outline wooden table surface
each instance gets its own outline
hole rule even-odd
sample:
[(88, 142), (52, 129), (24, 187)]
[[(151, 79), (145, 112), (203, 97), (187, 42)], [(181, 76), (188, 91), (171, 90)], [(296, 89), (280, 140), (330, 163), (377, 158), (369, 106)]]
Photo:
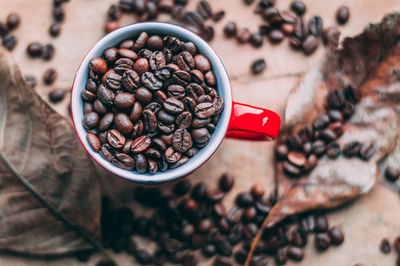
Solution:
[[(118, 0), (72, 0), (65, 5), (66, 19), (62, 26), (61, 36), (54, 39), (49, 36), (48, 29), (51, 22), (51, 0), (0, 0), (0, 19), (4, 19), (9, 12), (15, 11), (22, 15), (22, 23), (15, 33), (19, 40), (18, 46), (13, 53), (25, 74), (31, 74), (40, 79), (45, 70), (50, 67), (55, 67), (60, 75), (53, 86), (46, 86), (40, 81), (36, 89), (46, 100), (47, 94), (53, 87), (70, 88), (78, 65), (87, 51), (102, 35), (108, 7)], [(253, 14), (252, 9), (244, 5), (242, 0), (211, 0), (214, 10), (225, 9), (227, 13), (224, 19), (215, 25), (216, 36), (211, 44), (221, 57), (231, 78), (234, 97), (237, 101), (272, 109), (282, 114), (289, 91), (299, 80), (299, 76), (310, 68), (317, 66), (324, 54), (324, 49), (321, 45), (315, 54), (308, 57), (290, 50), (286, 40), (279, 45), (272, 45), (266, 42), (261, 49), (255, 49), (248, 45), (238, 45), (235, 41), (225, 39), (222, 33), (223, 26), (229, 21), (236, 21), (239, 26), (255, 31), (261, 21), (260, 17)], [(330, 212), (329, 217), (331, 224), (339, 225), (343, 228), (346, 238), (345, 243), (339, 247), (330, 248), (326, 253), (316, 253), (311, 238), (306, 250), (306, 259), (301, 263), (289, 263), (285, 265), (351, 266), (359, 262), (364, 266), (395, 265), (395, 254), (383, 255), (379, 250), (379, 242), (385, 236), (391, 240), (400, 233), (399, 195), (378, 184), (370, 194), (338, 210)], [(235, 192), (248, 190), (253, 182), (262, 182), (269, 191), (273, 188), (273, 143), (249, 142), (226, 139), (213, 157), (204, 165), (189, 177), (193, 182), (202, 180), (213, 186), (221, 173), (231, 171), (236, 177), (235, 189), (225, 200), (226, 207), (231, 207)], [(324, 25), (335, 25), (334, 13), (340, 5), (345, 4), (350, 7), (351, 17), (347, 25), (339, 27), (342, 32), (341, 38), (359, 33), (368, 23), (380, 21), (385, 14), (400, 8), (400, 0), (348, 0), (305, 0), (307, 7), (306, 17), (319, 14), (324, 20)], [(131, 201), (133, 184), (105, 173), (100, 168), (104, 190), (117, 202)], [(67, 257), (55, 259), (31, 258), (0, 254), (0, 265), (82, 265), (73, 258)], [(48, 63), (38, 59), (30, 59), (26, 53), (26, 45), (32, 41), (49, 42), (56, 46), (56, 57)], [(261, 57), (265, 58), (268, 65), (267, 70), (260, 76), (251, 76), (249, 67), (252, 61)], [(116, 256), (121, 265), (137, 265), (130, 256), (122, 253)], [(64, 116), (68, 114), (67, 106), (69, 100), (65, 99), (62, 103), (51, 105)], [(279, 9), (288, 9), (290, 0), (276, 0)], [(130, 15), (125, 15), (121, 24), (133, 23), (135, 19)], [(93, 255), (89, 265), (93, 265), (101, 256)], [(136, 214), (143, 211), (137, 205), (132, 205)], [(211, 261), (202, 261), (201, 265), (210, 265)], [(168, 190), (172, 184), (160, 186)], [(160, 20), (167, 21), (168, 17), (161, 17)], [(197, 0), (193, 1), (189, 4), (193, 7)]]

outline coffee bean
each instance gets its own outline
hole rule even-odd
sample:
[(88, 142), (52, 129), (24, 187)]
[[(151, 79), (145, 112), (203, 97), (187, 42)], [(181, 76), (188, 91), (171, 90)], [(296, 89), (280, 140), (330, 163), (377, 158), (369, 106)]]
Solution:
[(164, 110), (169, 113), (174, 114), (179, 114), (184, 111), (184, 104), (180, 101), (174, 98), (169, 98), (164, 101), (163, 106)]
[(8, 33), (9, 34), (4, 35), (2, 41), (3, 46), (8, 50), (11, 51), (16, 47), (18, 39), (13, 35)]
[(98, 74), (104, 74), (107, 70), (107, 63), (102, 59), (98, 57), (94, 57), (96, 58), (91, 59), (89, 63), (89, 68), (93, 71)]
[(48, 45), (43, 46), (41, 54), (41, 57), (45, 60), (51, 60), (53, 57), (55, 52), (55, 48), (50, 44), (46, 44)]
[(287, 156), (289, 152), (289, 150), (287, 146), (288, 145), (282, 144), (280, 144), (275, 147), (275, 154), (278, 159), (285, 159)]
[(86, 113), (83, 119), (83, 123), (85, 127), (85, 128), (90, 129), (94, 129), (92, 128), (96, 127), (99, 122), (100, 119), (98, 114), (94, 112)]
[(244, 192), (239, 194), (238, 194), (235, 201), (237, 205), (243, 208), (246, 207), (250, 206), (253, 202), (253, 197), (250, 193), (246, 192)]
[(8, 29), (12, 30), (13, 29), (17, 28), (20, 23), (20, 19), (21, 20), (19, 15), (15, 13), (10, 13), (7, 17), (6, 22)]
[(133, 158), (128, 155), (124, 153), (116, 153), (114, 159), (113, 157), (112, 163), (117, 166), (124, 169), (131, 170), (134, 168), (135, 163)]
[(59, 36), (61, 31), (61, 27), (60, 23), (56, 22), (54, 23), (52, 23), (49, 29), (49, 34), (53, 37), (55, 37)]
[(341, 245), (344, 241), (344, 235), (343, 233), (338, 227), (334, 226), (329, 229), (328, 232), (330, 238), (330, 242), (335, 245)]
[(237, 31), (237, 27), (235, 22), (229, 22), (225, 25), (224, 29), (224, 33), (226, 37), (230, 37), (235, 36), (235, 35)]
[(394, 241), (393, 244), (393, 246), (395, 250), (399, 255), (400, 253), (400, 236), (397, 236)]
[(340, 154), (341, 150), (340, 145), (336, 142), (332, 142), (327, 145), (326, 150), (327, 155), (331, 158), (337, 158)]
[(200, 54), (199, 54), (195, 56), (194, 59), (195, 68), (203, 72), (204, 73), (208, 72), (211, 68), (211, 66), (209, 60), (204, 56)]
[(173, 149), (173, 147), (168, 147), (164, 154), (165, 158), (166, 159), (168, 163), (176, 163), (181, 157), (181, 153), (178, 152)]
[(304, 257), (304, 252), (301, 248), (292, 246), (289, 246), (287, 250), (287, 256), (291, 259), (295, 261), (302, 261)]
[(49, 93), (49, 100), (54, 103), (55, 103), (59, 102), (63, 100), (65, 96), (65, 91), (62, 89), (57, 88), (53, 90)]
[(208, 189), (206, 192), (206, 196), (209, 201), (212, 202), (218, 202), (222, 200), (225, 195), (224, 192), (223, 192), (218, 189)]
[(389, 181), (394, 182), (398, 180), (400, 176), (400, 172), (399, 168), (397, 168), (393, 166), (387, 166), (385, 170), (385, 176)]
[(114, 123), (116, 127), (117, 130), (121, 133), (125, 135), (129, 135), (132, 132), (133, 128), (133, 123), (130, 121), (129, 116), (124, 113), (119, 113), (115, 115), (114, 119)]
[(211, 257), (215, 255), (216, 253), (216, 249), (215, 245), (211, 244), (209, 244), (205, 246), (202, 249), (202, 254), (206, 257)]
[(287, 250), (284, 248), (282, 248), (277, 250), (274, 257), (275, 261), (278, 265), (284, 265), (287, 261), (288, 257), (287, 254)]
[(132, 153), (139, 153), (143, 152), (149, 147), (151, 143), (151, 139), (149, 136), (143, 135), (143, 136), (136, 138), (133, 142), (131, 146), (131, 149)]
[(287, 174), (291, 176), (297, 176), (301, 174), (301, 169), (290, 163), (285, 161), (283, 164), (283, 168), (286, 174)]
[(360, 150), (360, 156), (363, 160), (367, 161), (367, 160), (371, 159), (375, 152), (375, 147), (373, 143), (368, 144), (364, 143), (366, 144), (362, 144)]
[(194, 111), (196, 116), (199, 118), (203, 119), (208, 118), (212, 116), (216, 113), (216, 110), (213, 104), (209, 102), (203, 102), (205, 103), (201, 103), (196, 106)]
[(324, 215), (319, 215), (315, 217), (315, 228), (316, 232), (321, 232), (319, 233), (327, 232), (328, 228), (328, 221), (326, 216)]
[(311, 54), (317, 49), (318, 45), (318, 41), (314, 35), (308, 35), (305, 39), (302, 44), (303, 50), (306, 55), (310, 55)]
[(191, 133), (193, 141), (195, 142), (198, 147), (203, 147), (207, 145), (210, 140), (210, 136), (211, 137), (207, 129), (205, 128), (200, 128), (198, 129), (193, 129)]
[(182, 204), (184, 210), (189, 212), (193, 212), (197, 210), (198, 206), (198, 204), (193, 199), (189, 198), (185, 198), (183, 202), (183, 206)]
[(125, 138), (118, 130), (114, 129), (108, 131), (107, 136), (108, 143), (114, 148), (116, 149), (120, 149), (124, 146), (125, 142)]
[(220, 255), (227, 256), (231, 256), (233, 252), (232, 250), (233, 250), (232, 246), (228, 240), (227, 239), (223, 239), (221, 240), (216, 242), (215, 247), (216, 245), (217, 251)]
[(251, 194), (252, 194), (254, 198), (258, 199), (263, 197), (265, 192), (264, 187), (261, 183), (255, 183), (251, 188)]
[(58, 75), (57, 71), (53, 68), (49, 68), (51, 69), (46, 70), (44, 74), (43, 75), (43, 81), (46, 85), (50, 85), (56, 80)]
[(32, 57), (37, 57), (41, 55), (43, 45), (37, 42), (33, 42), (29, 44), (27, 48), (27, 53)]
[(126, 92), (121, 92), (116, 95), (114, 99), (114, 105), (121, 108), (127, 108), (132, 107), (135, 101), (135, 97), (133, 94)]
[(315, 247), (316, 247), (318, 251), (324, 251), (329, 248), (330, 243), (330, 239), (327, 233), (318, 233), (320, 234), (316, 234), (315, 239)]
[(263, 59), (258, 59), (254, 61), (251, 66), (251, 70), (253, 74), (260, 74), (262, 72), (266, 69), (266, 61)]
[(101, 145), (99, 140), (96, 135), (92, 134), (93, 133), (88, 133), (87, 135), (87, 139), (90, 145), (93, 149), (94, 150), (97, 152), (99, 152), (101, 148)]
[(361, 143), (357, 141), (352, 141), (344, 145), (343, 150), (343, 154), (347, 157), (357, 156), (359, 154), (361, 147)]
[(229, 192), (233, 186), (234, 184), (234, 178), (232, 174), (228, 173), (224, 173), (219, 179), (218, 183), (221, 190), (225, 192)]
[(300, 167), (304, 166), (306, 162), (306, 156), (302, 153), (294, 151), (290, 152), (289, 151), (288, 157), (288, 161), (294, 165)]
[(322, 32), (323, 24), (322, 18), (318, 16), (312, 16), (309, 22), (309, 33), (314, 36), (320, 36)]
[(389, 241), (386, 239), (382, 239), (381, 243), (380, 244), (380, 248), (381, 252), (385, 254), (389, 254), (391, 250), (391, 247)]
[(275, 29), (274, 29), (269, 33), (268, 37), (270, 41), (270, 42), (275, 43), (273, 44), (279, 43), (283, 40), (284, 36), (282, 32), (282, 31)]
[(236, 36), (236, 40), (241, 44), (243, 44), (249, 42), (251, 37), (251, 32), (246, 28), (242, 28), (238, 30), (237, 29)]
[(290, 6), (291, 10), (294, 11), (297, 15), (301, 16), (306, 12), (306, 8), (305, 4), (301, 1), (293, 1)]
[(340, 24), (345, 24), (348, 20), (350, 16), (350, 11), (348, 7), (346, 6), (342, 6), (340, 7), (339, 7), (336, 13), (336, 21)]

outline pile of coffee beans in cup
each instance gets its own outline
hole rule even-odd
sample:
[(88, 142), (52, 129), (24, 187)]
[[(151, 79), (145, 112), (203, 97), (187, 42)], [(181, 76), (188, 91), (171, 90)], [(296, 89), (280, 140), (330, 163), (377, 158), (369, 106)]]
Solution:
[(16, 29), (19, 25), (21, 20), (20, 16), (16, 13), (10, 13), (7, 17), (5, 22), (0, 21), (0, 36), (2, 40), (2, 44), (7, 50), (12, 51), (16, 46), (18, 41), (15, 35), (12, 34), (12, 31)]
[(86, 86), (82, 91), (84, 117), (83, 124), (88, 131), (87, 140), (95, 151), (101, 153), (104, 158), (120, 168), (135, 170), (140, 173), (154, 173), (178, 167), (184, 164), (202, 148), (208, 144), (215, 129), (224, 106), (224, 101), (215, 88), (217, 81), (208, 58), (198, 53), (196, 45), (192, 42), (185, 42), (174, 36), (150, 35), (143, 31), (135, 40), (129, 39), (124, 41), (117, 47), (111, 47), (105, 50), (102, 57), (91, 58), (89, 66), (89, 76)]
[[(278, 265), (282, 265), (289, 261), (300, 261), (305, 258), (304, 247), (311, 242), (319, 252), (324, 252), (330, 247), (341, 245), (345, 239), (344, 234), (340, 226), (331, 226), (325, 214), (317, 212), (291, 217), (273, 228), (261, 229), (262, 223), (276, 202), (274, 194), (266, 197), (263, 185), (259, 183), (254, 183), (249, 190), (236, 194), (233, 207), (226, 209), (226, 196), (234, 186), (234, 178), (232, 174), (225, 173), (218, 180), (214, 186), (201, 182), (193, 184), (187, 179), (175, 183), (171, 193), (156, 188), (136, 187), (133, 192), (134, 199), (151, 216), (144, 216), (132, 211), (132, 204), (115, 208), (108, 198), (104, 198), (101, 218), (103, 243), (106, 248), (112, 249), (116, 253), (125, 252), (135, 258), (135, 262), (144, 265), (164, 265), (168, 263), (191, 266), (198, 265), (200, 260), (209, 260), (213, 266), (243, 264), (248, 255), (251, 244), (258, 230), (263, 230), (262, 240), (257, 244), (254, 256), (251, 260), (251, 265), (270, 265), (271, 260), (275, 260)], [(149, 250), (148, 244), (143, 244), (136, 240), (139, 238), (154, 241), (156, 250)], [(84, 252), (77, 257), (81, 262), (89, 259), (90, 253)], [(108, 261), (103, 260), (96, 265), (104, 265)]]
[(277, 160), (281, 161), (284, 172), (289, 176), (294, 177), (298, 177), (309, 172), (317, 166), (318, 160), (325, 154), (330, 158), (335, 159), (342, 154), (346, 157), (358, 157), (363, 160), (368, 160), (375, 154), (375, 148), (373, 143), (361, 143), (358, 141), (352, 141), (341, 147), (336, 141), (343, 133), (342, 125), (353, 115), (356, 105), (360, 98), (359, 90), (351, 86), (341, 89), (337, 89), (329, 92), (326, 98), (326, 112), (318, 113), (311, 125), (305, 125), (289, 136), (282, 137), (278, 142), (275, 149), (275, 153)]

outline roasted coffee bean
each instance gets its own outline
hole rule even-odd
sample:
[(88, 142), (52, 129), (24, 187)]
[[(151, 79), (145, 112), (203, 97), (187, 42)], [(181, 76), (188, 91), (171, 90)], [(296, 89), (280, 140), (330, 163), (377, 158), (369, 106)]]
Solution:
[(309, 156), (312, 152), (313, 151), (312, 144), (311, 142), (305, 142), (302, 147), (302, 152), (307, 156)]
[(205, 198), (207, 187), (203, 182), (198, 182), (193, 188), (191, 193), (191, 197), (199, 201)]
[(161, 89), (162, 85), (162, 82), (157, 79), (152, 72), (146, 72), (141, 76), (141, 80), (144, 86), (149, 89), (153, 91), (155, 91)]
[(320, 233), (327, 232), (328, 228), (328, 221), (326, 216), (324, 215), (317, 215), (319, 216), (315, 216), (315, 231)]
[(184, 104), (180, 101), (178, 99), (172, 98), (167, 98), (163, 103), (163, 107), (166, 112), (173, 114), (179, 114), (183, 112), (184, 110)]
[(171, 98), (181, 99), (185, 97), (185, 88), (179, 85), (170, 85), (167, 90), (167, 96)]
[(106, 76), (106, 83), (108, 87), (114, 90), (118, 90), (121, 89), (121, 83), (122, 77), (119, 75), (115, 73), (111, 73)]
[(53, 90), (49, 93), (49, 100), (54, 103), (57, 103), (61, 101), (65, 98), (65, 90), (57, 88)]
[(303, 260), (304, 256), (304, 252), (301, 248), (292, 246), (289, 246), (287, 250), (287, 254), (289, 258), (295, 261), (299, 261)]
[(224, 173), (219, 179), (218, 184), (219, 184), (219, 188), (223, 191), (226, 192), (230, 191), (234, 184), (234, 178), (232, 174), (228, 173)]
[(393, 246), (395, 250), (399, 255), (400, 253), (400, 236), (397, 236), (394, 241), (393, 244)]
[(91, 133), (88, 133), (87, 135), (87, 139), (90, 145), (93, 149), (94, 150), (97, 152), (99, 152), (101, 148), (101, 145), (99, 140), (97, 136)]
[(185, 111), (183, 112), (177, 116), (176, 121), (177, 127), (180, 129), (186, 129), (190, 127), (192, 123), (192, 114), (189, 112)]
[(129, 91), (133, 91), (139, 87), (140, 85), (140, 77), (136, 71), (132, 70), (127, 70), (122, 76), (122, 77), (121, 81), (124, 88)]
[(93, 112), (94, 110), (93, 104), (89, 102), (84, 102), (83, 106), (83, 110), (84, 114), (86, 114), (90, 112)]
[(282, 32), (283, 31), (281, 31), (277, 29), (273, 29), (269, 34), (268, 37), (270, 41), (270, 42), (275, 44), (279, 43), (283, 40), (284, 36)]
[(346, 6), (342, 6), (338, 8), (336, 14), (336, 21), (340, 24), (345, 24), (348, 20), (350, 16), (350, 11), (348, 7)]
[(291, 10), (294, 11), (297, 15), (301, 16), (306, 12), (306, 8), (305, 4), (301, 1), (293, 1), (290, 6)]
[(246, 192), (245, 192), (238, 194), (235, 201), (237, 205), (243, 208), (246, 207), (250, 206), (253, 202), (254, 201), (253, 197), (250, 193)]
[(371, 159), (375, 152), (375, 147), (373, 143), (368, 144), (364, 143), (366, 144), (362, 144), (360, 150), (360, 156), (363, 160), (367, 161), (367, 160)]
[(100, 119), (98, 114), (94, 112), (86, 113), (83, 119), (83, 123), (86, 129), (91, 129), (95, 128), (98, 124)]
[(309, 27), (309, 34), (310, 34), (314, 36), (320, 36), (322, 32), (323, 24), (322, 18), (318, 16), (314, 16), (310, 18), (308, 29)]
[(46, 70), (43, 75), (43, 82), (47, 85), (51, 85), (56, 80), (58, 76), (58, 72), (53, 68), (49, 68), (51, 69)]
[(113, 105), (114, 100), (115, 96), (114, 92), (108, 89), (107, 89), (105, 85), (101, 84), (98, 88), (97, 92), (97, 96), (100, 101), (106, 105), (109, 106)]
[(231, 256), (233, 252), (233, 250), (232, 246), (228, 240), (227, 239), (223, 239), (221, 240), (216, 242), (215, 245), (217, 249), (217, 251), (220, 255), (227, 256)]
[(385, 254), (389, 254), (391, 250), (391, 247), (389, 241), (386, 239), (382, 239), (381, 243), (380, 244), (380, 248), (381, 252)]
[(168, 147), (164, 154), (164, 155), (167, 162), (172, 164), (177, 162), (181, 157), (181, 153), (178, 152), (173, 149), (173, 147)]
[(61, 24), (57, 22), (53, 23), (52, 23), (49, 29), (49, 33), (52, 37), (56, 37), (59, 36), (59, 35), (61, 31)]
[(136, 170), (140, 173), (146, 173), (147, 169), (148, 162), (144, 155), (140, 153), (138, 155), (137, 153), (135, 158), (136, 166)]
[(243, 44), (249, 42), (251, 37), (251, 32), (246, 28), (242, 28), (238, 30), (237, 29), (236, 36), (236, 40), (241, 44)]
[(91, 70), (98, 74), (104, 74), (107, 70), (107, 63), (102, 59), (98, 57), (94, 57), (96, 58), (91, 59), (89, 63), (89, 66)]
[(315, 247), (316, 247), (318, 251), (324, 251), (329, 248), (330, 243), (330, 239), (327, 233), (320, 233), (315, 235)]
[(325, 129), (321, 131), (320, 132), (320, 137), (325, 140), (329, 142), (330, 141), (332, 141), (336, 139), (337, 137), (336, 133), (332, 130), (328, 128)]
[(142, 112), (144, 127), (145, 125), (145, 130), (151, 133), (156, 131), (157, 127), (157, 119), (155, 113), (150, 110), (145, 110)]
[(19, 15), (15, 13), (10, 13), (7, 17), (6, 22), (8, 29), (12, 30), (13, 29), (17, 28), (20, 23), (20, 19), (21, 20)]
[(303, 50), (306, 55), (309, 55), (313, 53), (317, 48), (319, 43), (317, 38), (313, 35), (308, 35), (305, 39), (302, 44)]
[(103, 116), (103, 117), (100, 121), (99, 126), (99, 130), (101, 131), (105, 131), (110, 127), (114, 120), (114, 114), (112, 113), (107, 113), (107, 114)]
[(329, 92), (327, 97), (327, 101), (330, 108), (339, 110), (342, 109), (346, 100), (343, 90), (335, 90), (330, 92)]
[[(44, 45), (42, 49), (41, 55), (42, 59), (47, 60), (49, 60), (53, 58), (55, 51), (55, 49), (53, 45), (49, 44), (45, 45)], [(3, 40), (4, 42), (4, 39)]]
[(40, 56), (42, 51), (43, 45), (38, 42), (31, 42), (27, 47), (27, 52), (29, 56), (34, 57)]
[(220, 202), (223, 198), (225, 196), (224, 192), (223, 192), (218, 189), (208, 189), (206, 192), (206, 196), (209, 201), (212, 202)]
[(103, 144), (105, 145), (102, 145), (101, 149), (101, 153), (103, 156), (107, 161), (111, 161), (113, 158), (115, 154), (115, 152), (113, 148), (113, 147), (108, 144)]
[(136, 138), (133, 142), (131, 146), (131, 152), (134, 153), (141, 153), (145, 151), (150, 145), (151, 143), (151, 139), (149, 136), (143, 135), (143, 136)]
[(251, 259), (250, 264), (252, 266), (264, 266), (268, 265), (269, 261), (268, 257), (265, 255), (256, 255)]
[(259, 33), (255, 33), (251, 35), (250, 42), (253, 46), (257, 48), (262, 46), (263, 44), (263, 36)]
[(130, 121), (129, 116), (124, 113), (119, 113), (115, 115), (114, 119), (114, 123), (117, 130), (121, 133), (125, 135), (129, 135), (132, 132), (133, 128), (133, 123)]
[(190, 191), (191, 187), (191, 182), (189, 180), (185, 179), (185, 180), (180, 181), (176, 183), (173, 189), (174, 194), (178, 196), (182, 196), (186, 194)]
[(292, 152), (289, 152), (288, 157), (287, 157), (289, 162), (296, 166), (301, 167), (303, 167), (305, 165), (306, 161), (306, 156), (302, 153), (294, 151), (290, 151)]
[(274, 257), (276, 264), (280, 265), (284, 265), (287, 261), (288, 257), (287, 254), (287, 250), (286, 248), (282, 248), (277, 250)]
[(304, 18), (298, 18), (296, 24), (295, 23), (294, 35), (298, 40), (303, 41), (308, 34), (308, 27), (306, 22)]
[(216, 253), (216, 249), (215, 245), (211, 244), (209, 244), (205, 246), (202, 249), (202, 254), (206, 257), (211, 257), (215, 255)]
[(237, 31), (237, 27), (235, 22), (229, 22), (225, 25), (224, 29), (224, 33), (226, 37), (230, 37), (235, 36)]
[(254, 61), (251, 66), (251, 70), (253, 74), (259, 74), (265, 70), (267, 65), (265, 59), (258, 59)]
[(275, 154), (278, 159), (286, 159), (289, 152), (289, 150), (287, 146), (288, 145), (282, 144), (278, 144), (275, 148)]
[(326, 150), (327, 155), (331, 158), (336, 158), (340, 155), (341, 151), (340, 145), (336, 142), (332, 142), (328, 144)]
[(292, 135), (291, 137), (290, 135), (287, 141), (289, 145), (292, 150), (301, 150), (302, 146), (302, 138), (299, 137), (301, 136), (296, 135)]
[[(160, 51), (153, 52), (149, 60), (149, 65), (151, 70), (155, 71), (165, 66), (166, 64), (166, 62), (164, 54)], [(145, 73), (149, 73), (151, 72), (147, 72)]]
[(329, 116), (325, 114), (320, 114), (314, 119), (313, 124), (313, 128), (316, 130), (322, 129), (328, 126), (328, 125), (330, 121)]
[(211, 137), (210, 134), (206, 128), (200, 128), (198, 129), (194, 129), (191, 133), (193, 141), (195, 142), (198, 147), (203, 147), (209, 143)]
[(177, 65), (183, 70), (189, 72), (195, 67), (195, 62), (193, 56), (188, 52), (184, 51), (177, 56)]
[(112, 163), (117, 166), (124, 169), (131, 170), (134, 168), (135, 163), (133, 158), (128, 155), (124, 153), (116, 153), (114, 159), (113, 157)]
[(290, 163), (285, 161), (283, 164), (283, 168), (286, 174), (287, 174), (291, 176), (297, 176), (301, 174), (301, 169), (298, 167)]
[(114, 129), (108, 131), (107, 136), (108, 143), (114, 148), (116, 149), (120, 149), (124, 146), (125, 142), (125, 138), (118, 130)]
[(121, 108), (127, 108), (132, 107), (135, 101), (135, 97), (133, 94), (126, 92), (121, 92), (116, 95), (114, 99), (114, 105)]
[(331, 227), (328, 231), (329, 236), (330, 240), (331, 243), (335, 245), (339, 245), (343, 243), (344, 241), (344, 235), (343, 233), (338, 227), (334, 226), (335, 227)]
[(209, 102), (203, 102), (205, 103), (201, 103), (196, 106), (194, 111), (196, 116), (201, 119), (209, 118), (209, 117), (213, 116), (216, 112), (216, 110), (213, 104)]
[(252, 185), (251, 190), (251, 194), (252, 194), (254, 198), (259, 199), (263, 197), (265, 192), (264, 187), (261, 183), (256, 183)]
[(393, 166), (387, 166), (385, 170), (385, 176), (389, 181), (394, 182), (398, 180), (400, 176), (400, 169)]
[(311, 154), (307, 159), (307, 160), (304, 166), (303, 165), (303, 170), (304, 172), (308, 172), (315, 168), (318, 162), (317, 156), (315, 154)]
[(182, 203), (183, 208), (184, 210), (189, 212), (193, 212), (197, 210), (198, 206), (197, 202), (191, 198), (185, 198)]
[(187, 71), (177, 70), (172, 76), (173, 81), (177, 84), (182, 86), (185, 87), (188, 85), (191, 80), (191, 76), (190, 73), (186, 72)]
[(198, 231), (202, 233), (206, 233), (207, 232), (212, 228), (213, 224), (213, 223), (212, 219), (207, 218), (202, 220), (201, 220), (198, 225)]
[(357, 141), (352, 141), (344, 145), (343, 150), (342, 150), (344, 155), (348, 157), (357, 156), (359, 154), (361, 147), (361, 143)]
[(209, 60), (204, 56), (200, 54), (199, 54), (194, 57), (194, 61), (196, 69), (197, 69), (203, 72), (204, 73), (208, 72), (211, 68), (211, 66)]
[(343, 116), (341, 112), (337, 110), (329, 110), (328, 115), (329, 116), (331, 121), (334, 122), (342, 122), (343, 120)]
[(109, 33), (119, 28), (120, 28), (120, 24), (116, 21), (110, 21), (105, 24), (105, 28), (104, 29), (106, 33)]

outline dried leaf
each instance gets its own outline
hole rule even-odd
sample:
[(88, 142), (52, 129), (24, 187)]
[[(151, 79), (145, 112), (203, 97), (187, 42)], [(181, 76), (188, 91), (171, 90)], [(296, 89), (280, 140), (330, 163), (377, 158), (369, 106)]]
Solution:
[[(337, 141), (342, 147), (347, 143), (356, 140), (362, 143), (373, 143), (376, 149), (374, 156), (368, 162), (355, 158), (349, 159), (342, 156), (335, 160), (329, 159), (326, 155), (318, 161), (318, 165), (309, 175), (299, 178), (290, 178), (285, 175), (280, 162), (276, 162), (276, 172), (278, 187), (279, 202), (274, 206), (265, 222), (265, 226), (269, 227), (274, 225), (288, 216), (310, 210), (332, 208), (336, 207), (370, 191), (376, 182), (377, 170), (377, 163), (393, 149), (399, 136), (400, 122), (400, 112), (393, 107), (400, 102), (394, 97), (387, 96), (399, 93), (400, 83), (395, 70), (400, 68), (400, 45), (397, 41), (400, 34), (400, 14), (386, 16), (381, 24), (368, 26), (364, 33), (354, 38), (349, 38), (344, 41), (343, 48), (327, 58), (324, 62), (321, 70), (314, 69), (308, 73), (298, 87), (294, 89), (289, 97), (285, 115), (285, 134), (290, 134), (296, 131), (299, 127), (310, 123), (318, 113), (324, 110), (326, 96), (328, 92), (349, 85), (359, 89), (363, 99), (357, 104), (355, 113), (349, 121), (343, 125), (344, 134)], [(383, 38), (388, 42), (382, 42)]]
[(17, 66), (9, 54), (2, 48), (0, 52), (0, 250), (5, 250), (38, 255), (57, 254), (63, 254), (93, 247), (97, 243), (94, 239), (100, 237), (100, 214), (101, 204), (99, 183), (92, 163), (79, 141), (70, 122), (50, 108), (25, 82)]
[[(370, 25), (359, 36), (345, 39), (341, 49), (327, 56), (321, 68), (311, 70), (303, 79), (299, 86), (293, 89), (287, 103), (283, 133), (283, 137), (295, 132), (301, 127), (311, 122), (319, 112), (324, 111), (325, 99), (329, 91), (342, 88), (349, 85), (359, 89), (362, 100), (357, 104), (355, 113), (343, 127), (344, 133), (338, 140), (341, 146), (353, 140), (357, 140), (363, 143), (374, 143), (376, 150), (374, 155), (368, 162), (355, 158), (349, 159), (342, 156), (335, 160), (330, 159), (325, 156), (319, 159), (317, 167), (308, 175), (297, 178), (289, 178), (283, 173), (282, 162), (276, 162), (276, 176), (278, 196), (278, 201), (274, 206), (264, 222), (262, 227), (271, 227), (289, 216), (312, 210), (333, 208), (355, 199), (361, 195), (369, 192), (374, 186), (378, 172), (377, 163), (393, 150), (399, 137), (400, 121), (400, 111), (398, 106), (400, 97), (400, 85), (398, 72), (400, 68), (400, 13), (387, 15), (380, 24)], [(261, 230), (253, 243), (246, 265), (248, 265), (255, 247), (261, 234)]]

